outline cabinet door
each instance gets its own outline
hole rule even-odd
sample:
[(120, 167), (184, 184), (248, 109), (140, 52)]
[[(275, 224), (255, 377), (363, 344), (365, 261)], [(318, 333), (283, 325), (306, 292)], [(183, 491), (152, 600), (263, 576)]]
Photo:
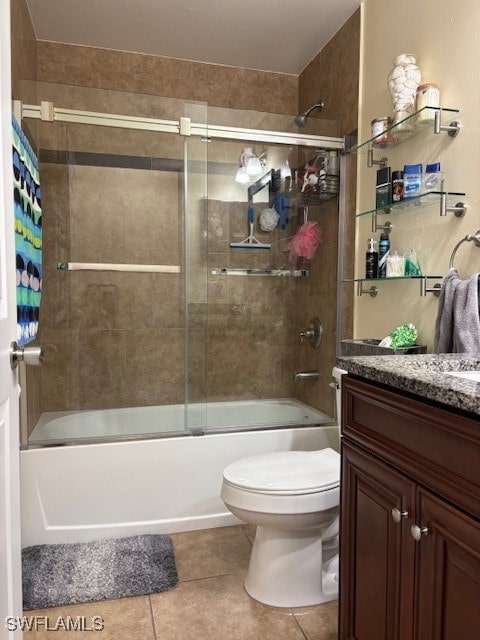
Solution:
[(416, 616), (417, 640), (477, 640), (480, 636), (480, 522), (471, 518), (424, 490), (418, 489), (420, 520), (417, 524), (428, 529), (418, 543), (418, 557), (417, 590), (418, 611)]
[[(340, 572), (340, 640), (412, 640), (413, 628), (413, 604), (414, 556), (415, 544), (410, 532), (414, 502), (415, 486), (411, 481), (353, 445), (343, 442), (342, 474)], [(404, 514), (397, 523), (392, 515), (393, 508)]]

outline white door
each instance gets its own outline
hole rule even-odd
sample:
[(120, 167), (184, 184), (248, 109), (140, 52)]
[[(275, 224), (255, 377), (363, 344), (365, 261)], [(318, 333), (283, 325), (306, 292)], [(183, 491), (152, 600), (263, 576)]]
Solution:
[(11, 155), (12, 144), (11, 127), (10, 23), (9, 6), (8, 0), (0, 0), (0, 640), (20, 638), (22, 633), (9, 631), (5, 620), (6, 616), (20, 616), (22, 612), (21, 587), (21, 563), (19, 491), (19, 387), (10, 365), (10, 344), (16, 338), (15, 267)]

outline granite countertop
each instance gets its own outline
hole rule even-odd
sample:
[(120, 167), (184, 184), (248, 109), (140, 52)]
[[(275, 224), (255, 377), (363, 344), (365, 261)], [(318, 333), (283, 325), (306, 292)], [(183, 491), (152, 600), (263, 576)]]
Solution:
[(357, 356), (337, 358), (337, 366), (348, 371), (349, 373), (427, 398), (445, 405), (480, 415), (480, 382), (442, 374), (446, 372), (461, 371), (480, 371), (480, 355), (446, 354), (420, 354), (418, 355), (379, 356)]

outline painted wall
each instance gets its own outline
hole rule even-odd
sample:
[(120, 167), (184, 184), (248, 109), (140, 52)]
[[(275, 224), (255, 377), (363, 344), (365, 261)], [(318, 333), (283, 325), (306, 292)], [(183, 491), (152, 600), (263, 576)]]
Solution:
[[(360, 139), (368, 138), (371, 130), (370, 121), (376, 117), (392, 113), (393, 109), (386, 82), (394, 58), (401, 52), (415, 53), (422, 73), (422, 82), (434, 82), (440, 86), (442, 106), (460, 109), (459, 119), (463, 127), (457, 138), (452, 139), (445, 133), (435, 136), (431, 130), (423, 132), (396, 148), (377, 151), (376, 156), (387, 155), (391, 169), (403, 168), (404, 163), (440, 161), (445, 174), (447, 190), (466, 192), (469, 209), (465, 218), (459, 220), (451, 214), (441, 219), (438, 206), (421, 207), (390, 216), (380, 216), (382, 220), (390, 219), (394, 226), (391, 238), (392, 249), (403, 251), (413, 248), (422, 253), (423, 262), (429, 274), (444, 275), (447, 271), (452, 250), (457, 241), (480, 228), (478, 179), (480, 168), (480, 92), (478, 81), (480, 74), (480, 49), (478, 41), (480, 18), (480, 6), (476, 0), (464, 0), (453, 5), (446, 0), (406, 0), (400, 6), (391, 0), (366, 0), (364, 7), (360, 109)], [(432, 349), (438, 300), (430, 293), (425, 299), (420, 297), (418, 284), (413, 282), (387, 282), (379, 285), (379, 294), (374, 300), (369, 296), (355, 297), (355, 337), (382, 337), (403, 322), (415, 322), (419, 331), (419, 341)], [(366, 158), (360, 158), (358, 174), (358, 212), (373, 208), (376, 168), (366, 168)], [(480, 251), (469, 243), (459, 250), (456, 262), (460, 275), (466, 279), (480, 270)], [(357, 247), (356, 274), (364, 275), (364, 263), (367, 240), (371, 235), (370, 219), (360, 219), (357, 228)], [(452, 197), (449, 204), (454, 205), (459, 198)]]

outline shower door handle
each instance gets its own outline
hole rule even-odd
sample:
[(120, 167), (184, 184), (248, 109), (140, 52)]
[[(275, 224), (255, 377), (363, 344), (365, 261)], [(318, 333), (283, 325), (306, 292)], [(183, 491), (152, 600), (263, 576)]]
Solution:
[(11, 367), (14, 371), (17, 366), (18, 362), (24, 362), (26, 365), (41, 366), (43, 358), (42, 346), (19, 347), (15, 341), (11, 343), (10, 358)]

